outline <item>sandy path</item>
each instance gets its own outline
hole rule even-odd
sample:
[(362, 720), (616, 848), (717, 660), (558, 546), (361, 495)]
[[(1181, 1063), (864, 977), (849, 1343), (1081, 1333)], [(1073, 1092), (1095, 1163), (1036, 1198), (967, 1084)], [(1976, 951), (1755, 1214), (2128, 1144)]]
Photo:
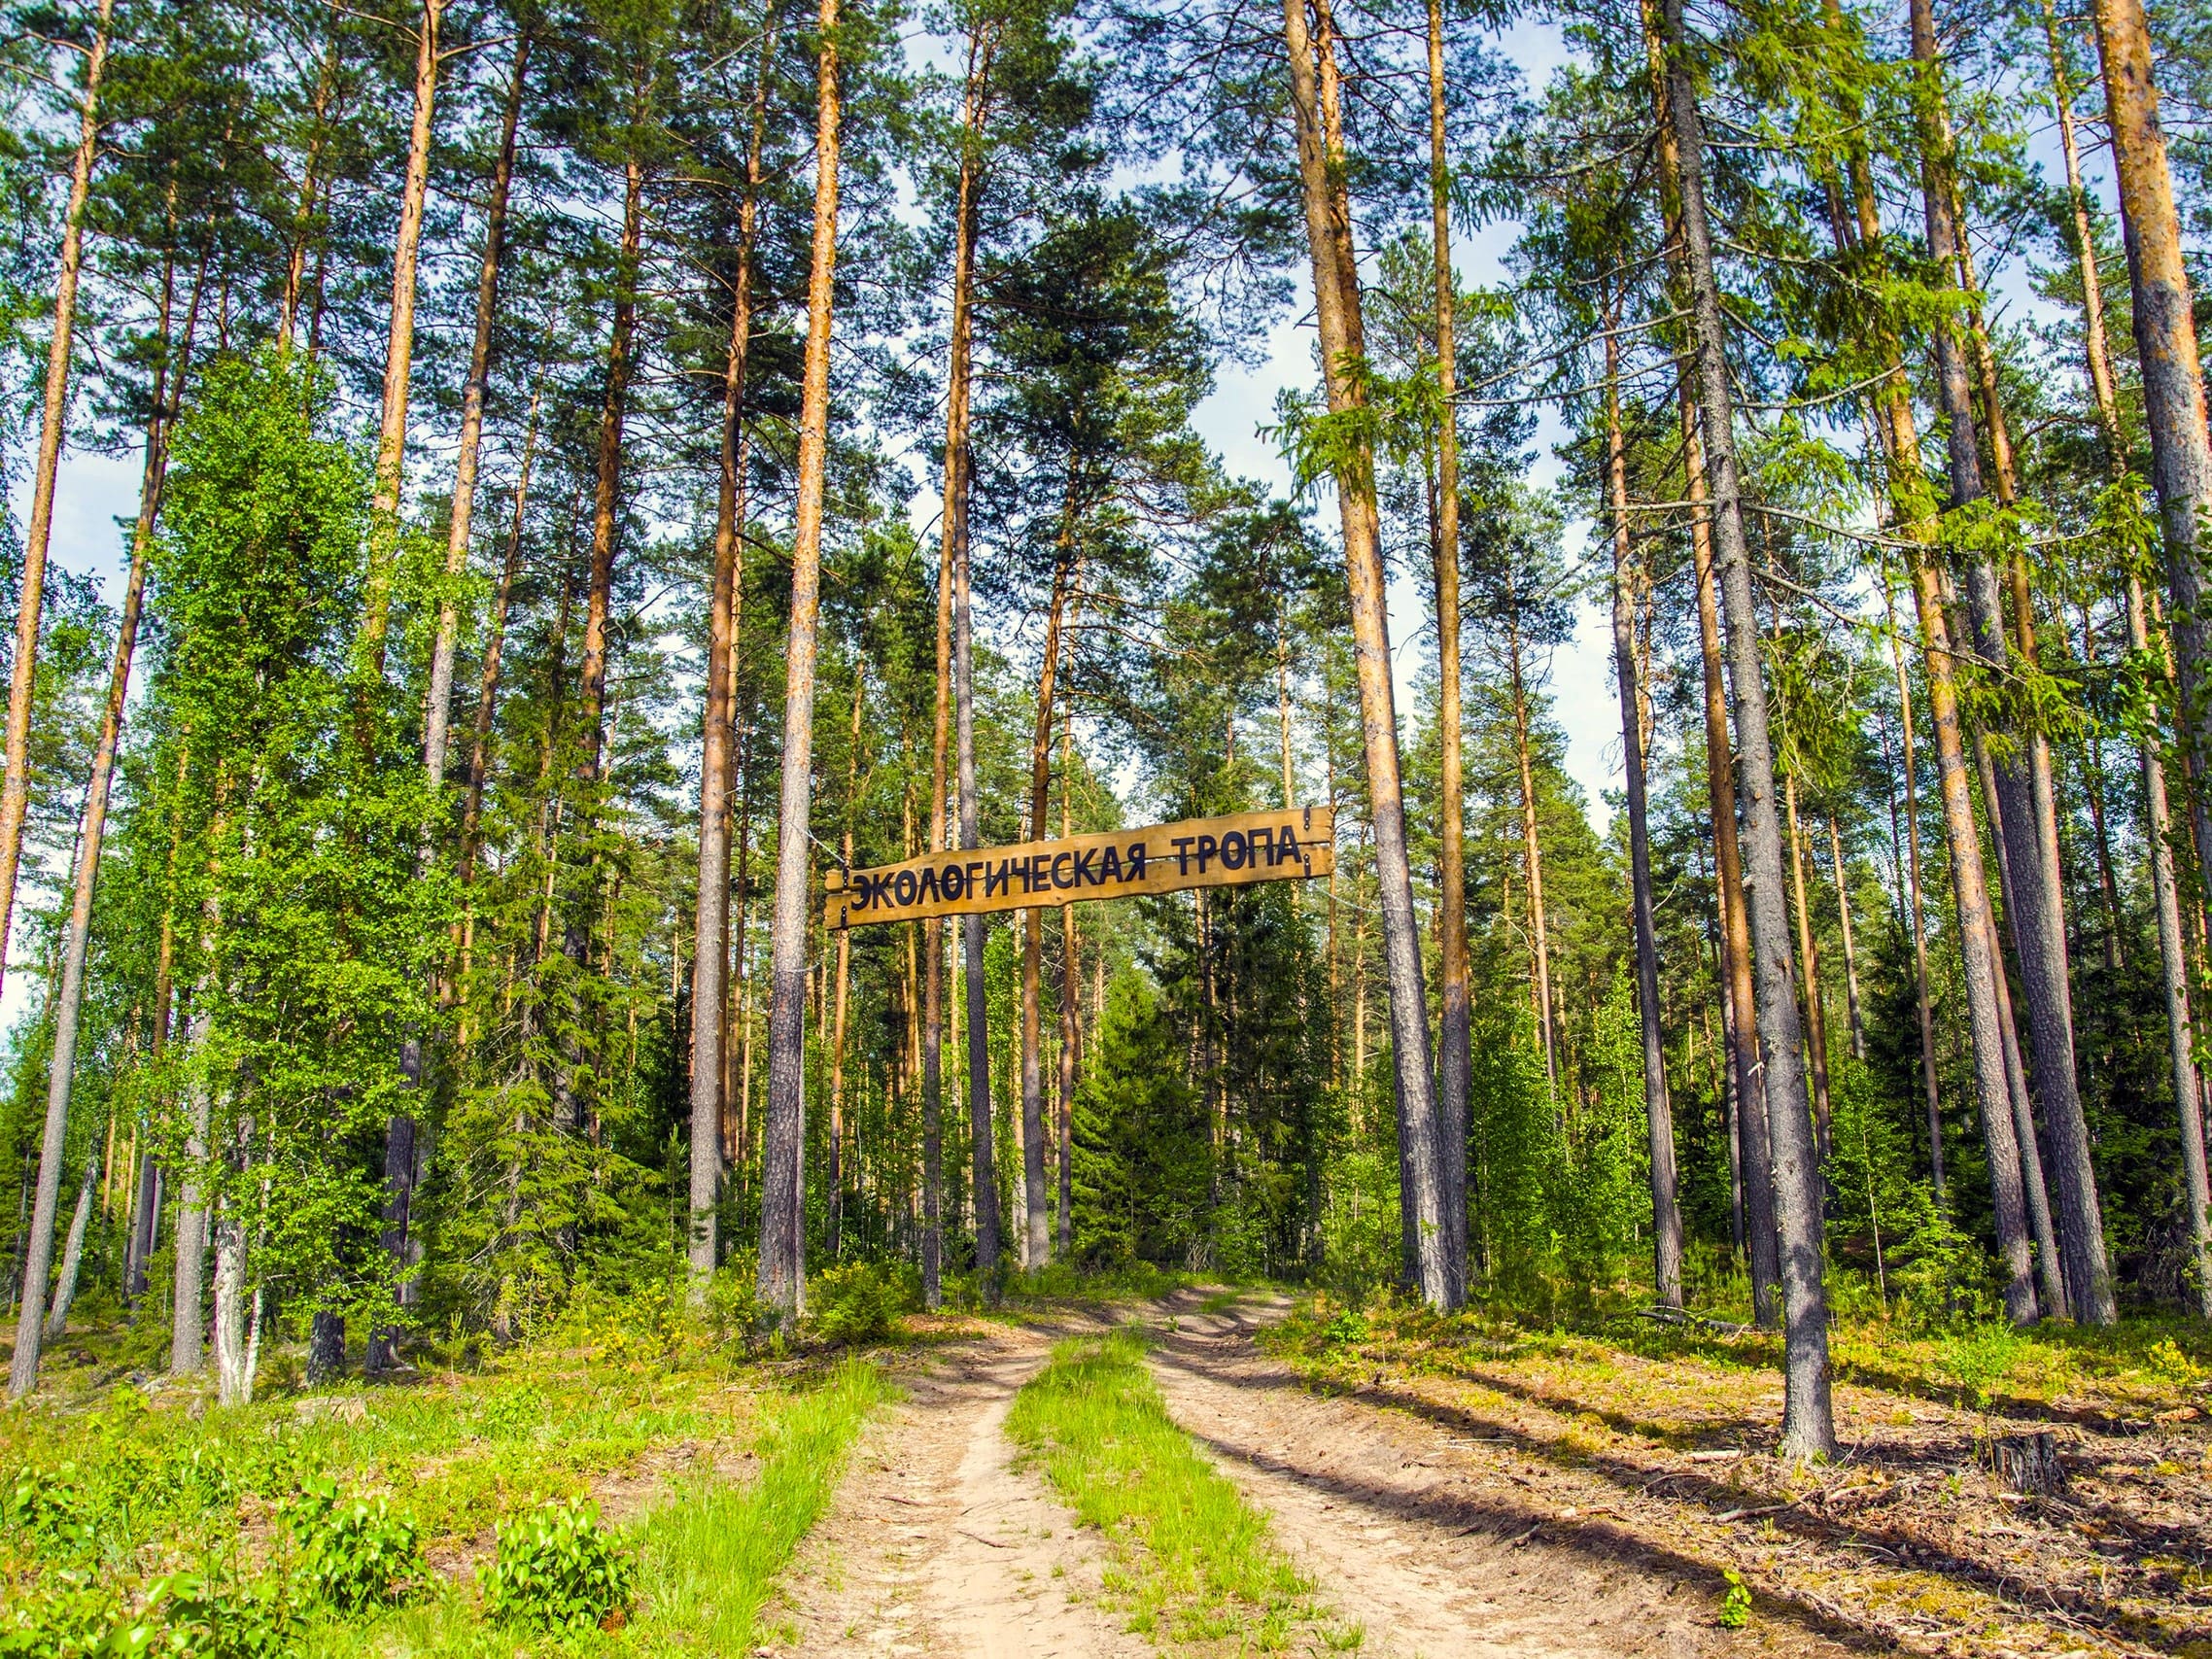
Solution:
[(1004, 1427), (1013, 1395), (1047, 1360), (1051, 1337), (1040, 1331), (993, 1327), (901, 1379), (910, 1397), (881, 1417), (856, 1450), (851, 1471), (786, 1585), (798, 1652), (806, 1654), (941, 1655), (949, 1659), (1130, 1659), (1154, 1652), (1097, 1607), (1101, 1567), (1095, 1535), (1078, 1533), (1068, 1511), (1049, 1496), (1039, 1476), (1016, 1469)]
[(1194, 1296), (1175, 1307), (1175, 1325), (1154, 1352), (1153, 1366), (1172, 1413), (1253, 1503), (1270, 1512), (1278, 1538), (1340, 1617), (1365, 1626), (1364, 1654), (1434, 1659), (1443, 1655), (1733, 1655), (1786, 1645), (1796, 1659), (1823, 1659), (1849, 1650), (1788, 1619), (1765, 1611), (1748, 1632), (1724, 1632), (1714, 1620), (1719, 1586), (1708, 1573), (1644, 1549), (1611, 1532), (1601, 1518), (1539, 1494), (1508, 1472), (1486, 1467), (1484, 1449), (1426, 1422), (1349, 1399), (1320, 1397), (1301, 1388), (1294, 1371), (1257, 1352), (1246, 1317), (1196, 1314)]

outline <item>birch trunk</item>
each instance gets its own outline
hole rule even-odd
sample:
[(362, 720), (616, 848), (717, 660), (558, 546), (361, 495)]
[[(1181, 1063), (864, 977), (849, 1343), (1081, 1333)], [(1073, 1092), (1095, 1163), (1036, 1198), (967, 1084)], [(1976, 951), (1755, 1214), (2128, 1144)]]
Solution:
[[(168, 1373), (173, 1379), (197, 1374), (205, 1365), (203, 1299), (208, 1218), (205, 1174), (212, 1108), (204, 1077), (194, 1076), (189, 1085), (190, 1126), (173, 1249), (172, 1336)], [(188, 1041), (195, 1051), (204, 1049), (211, 1024), (205, 1002), (210, 989), (203, 986), (188, 1022)]]
[(804, 1029), (810, 889), (808, 857), (824, 485), (839, 187), (840, 108), (837, 75), (838, 0), (820, 0), (817, 90), (816, 171), (800, 427), (776, 885), (771, 939), (770, 1080), (765, 1140), (759, 1282), (761, 1297), (790, 1324), (804, 1295), (804, 1193), (803, 1189)]
[(100, 0), (86, 74), (58, 266), (52, 327), (44, 384), (42, 423), (25, 540), (7, 714), (4, 781), (0, 781), (0, 981), (4, 981), (29, 789), (29, 743), (37, 652), (40, 638), (44, 577), (51, 536), (59, 456), (65, 433), (74, 324), (86, 201), (101, 130), (98, 110), (115, 0)]
[[(1433, 1306), (1450, 1307), (1455, 1275), (1448, 1270), (1449, 1239), (1444, 1228), (1436, 1103), (1407, 847), (1390, 656), (1386, 590), (1371, 456), (1360, 447), (1342, 459), (1335, 479), (1347, 569), (1384, 937), (1400, 1122), (1400, 1179), (1412, 1190), (1420, 1293)], [(1366, 398), (1359, 368), (1365, 355), (1361, 305), (1343, 199), (1341, 158), (1323, 131), (1319, 75), (1333, 73), (1329, 53), (1315, 53), (1302, 0), (1285, 0), (1285, 29), (1301, 189), (1329, 407), (1332, 414), (1362, 408)]]
[(1798, 1022), (1787, 978), (1790, 950), (1773, 756), (1733, 433), (1733, 402), (1704, 190), (1704, 135), (1683, 41), (1681, 0), (1666, 0), (1670, 117), (1679, 161), (1685, 259), (1690, 281), (1704, 437), (1714, 509), (1712, 527), (1727, 631), (1737, 736), (1742, 749), (1747, 847), (1745, 897), (1755, 953), (1758, 1014), (1784, 1303), (1786, 1391), (1780, 1449), (1793, 1460), (1834, 1456), (1836, 1449), (1831, 1397), (1825, 1287), (1822, 1276), (1821, 1190), (1804, 1099)]
[(1615, 672), (1621, 709), (1627, 801), (1630, 824), (1632, 892), (1653, 1219), (1654, 1289), (1659, 1305), (1676, 1308), (1682, 1306), (1682, 1240), (1671, 1103), (1665, 1069), (1641, 709), (1639, 699), (1631, 568), (1636, 557), (1630, 528), (1626, 456), (1617, 397), (1618, 346), (1609, 314), (1605, 347), (1608, 494), (1612, 514), (1612, 623)]

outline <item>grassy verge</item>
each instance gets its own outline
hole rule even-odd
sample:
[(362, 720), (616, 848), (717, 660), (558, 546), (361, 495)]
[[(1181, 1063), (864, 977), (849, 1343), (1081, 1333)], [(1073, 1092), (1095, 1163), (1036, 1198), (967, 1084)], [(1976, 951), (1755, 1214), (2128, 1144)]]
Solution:
[(1130, 1629), (1160, 1642), (1281, 1651), (1300, 1630), (1313, 1629), (1331, 1648), (1357, 1647), (1361, 1632), (1329, 1624), (1307, 1582), (1274, 1545), (1266, 1518), (1201, 1457), (1171, 1420), (1144, 1365), (1142, 1338), (1125, 1329), (1103, 1338), (1074, 1338), (1055, 1347), (1051, 1365), (1020, 1392), (1009, 1417), (1008, 1434), (1034, 1457), (1083, 1524), (1098, 1528), (1113, 1542), (1119, 1561), (1107, 1588), (1126, 1600)]
[(834, 1495), (848, 1449), (870, 1412), (885, 1399), (886, 1385), (875, 1365), (848, 1360), (813, 1391), (793, 1397), (771, 1418), (759, 1440), (759, 1477), (743, 1488), (709, 1478), (693, 1482), (676, 1501), (649, 1514), (639, 1531), (639, 1551), (646, 1591), (637, 1631), (645, 1651), (740, 1655), (751, 1651), (758, 1616), (782, 1570)]

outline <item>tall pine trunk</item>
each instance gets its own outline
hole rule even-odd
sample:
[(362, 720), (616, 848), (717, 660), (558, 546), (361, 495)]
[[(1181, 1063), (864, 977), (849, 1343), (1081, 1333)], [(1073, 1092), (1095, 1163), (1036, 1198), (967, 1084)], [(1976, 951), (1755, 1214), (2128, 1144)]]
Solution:
[[(71, 903), (62, 942), (60, 982), (55, 994), (47, 1108), (10, 1385), (11, 1398), (19, 1398), (35, 1386), (40, 1356), (39, 1309), (43, 1307), (51, 1256), (86, 971), (93, 897), (103, 847), (104, 831), (165, 474), (170, 430), (190, 357), (202, 285), (196, 284), (177, 346), (174, 373), (166, 360), (156, 365), (147, 429), (140, 501), (110, 678), (78, 839)], [(159, 323), (160, 339), (168, 345), (173, 264), (165, 265)]]
[[(1334, 475), (1346, 562), (1384, 940), (1399, 1113), (1401, 1184), (1410, 1192), (1415, 1222), (1412, 1245), (1421, 1296), (1434, 1307), (1453, 1306), (1453, 1285), (1465, 1279), (1449, 1268), (1450, 1237), (1444, 1226), (1437, 1110), (1407, 846), (1389, 642), (1386, 583), (1371, 453), (1356, 441), (1339, 461)], [(1332, 415), (1360, 409), (1365, 405), (1364, 327), (1343, 194), (1342, 157), (1324, 133), (1319, 74), (1334, 74), (1329, 52), (1315, 52), (1302, 0), (1285, 0), (1285, 30), (1300, 181), (1328, 402)]]
[[(2098, 0), (2093, 9), (2123, 213), (2126, 220), (2134, 331), (2173, 612), (2170, 629), (2177, 659), (2176, 735), (2186, 768), (2196, 778), (2192, 816), (2198, 869), (2212, 868), (2212, 821), (2203, 781), (2212, 759), (2212, 718), (2205, 560), (2206, 519), (2212, 516), (2212, 442), (2208, 442), (2202, 373), (2171, 175), (2160, 122), (2150, 32), (2141, 0)], [(2188, 1177), (2200, 1305), (2212, 1305), (2212, 1280), (2206, 1260), (2201, 1124), (2190, 1124), (2195, 1095), (2185, 1090), (2180, 1106), (2185, 1135), (2195, 1154)], [(2188, 1013), (2169, 973), (2169, 1016)], [(2160, 898), (2161, 949), (2166, 945), (2165, 901)], [(2180, 1035), (2173, 1033), (2178, 1089)], [(2167, 844), (2154, 832), (2154, 847)]]
[[(1447, 104), (1442, 0), (1430, 0), (1427, 6), (1432, 239), (1435, 293), (1435, 334), (1439, 409), (1434, 563), (1439, 681), (1438, 722), (1440, 730), (1438, 945), (1440, 987), (1437, 1107), (1448, 1272), (1458, 1275), (1451, 1299), (1464, 1302), (1467, 1292), (1467, 1149), (1471, 1064), (1469, 964), (1465, 884), (1460, 570), (1460, 466), (1456, 398), (1456, 286), (1451, 259), (1449, 165), (1446, 142)], [(1285, 769), (1288, 779), (1289, 756), (1286, 696)]]
[[(969, 37), (961, 164), (955, 204), (950, 348), (948, 379), (944, 549), (952, 586), (951, 657), (955, 728), (958, 847), (969, 850), (980, 845), (974, 722), (973, 645), (969, 531), (972, 463), (970, 443), (974, 274), (984, 128), (988, 111), (997, 32), (978, 27)], [(1000, 1225), (992, 1126), (983, 918), (967, 915), (961, 921), (972, 1196), (977, 1276), (986, 1301), (998, 1294)]]
[(1798, 1022), (1788, 981), (1790, 950), (1773, 753), (1733, 431), (1733, 401), (1704, 190), (1704, 136), (1683, 38), (1681, 0), (1666, 0), (1668, 104), (1680, 168), (1684, 252), (1690, 282), (1704, 439), (1713, 504), (1712, 528), (1729, 650), (1736, 732), (1741, 748), (1746, 829), (1745, 897), (1755, 956), (1758, 1030), (1780, 1239), (1784, 1313), (1786, 1388), (1780, 1449), (1794, 1460), (1832, 1456), (1835, 1450), (1821, 1234), (1821, 1187), (1805, 1102)]
[(1917, 762), (1911, 692), (1903, 643), (1885, 570), (1884, 599), (1900, 708), (1905, 824), (1908, 856), (1907, 894), (1915, 965), (1915, 984), (1920, 1065), (1929, 1144), (1931, 1186), (1938, 1206), (1946, 1201), (1946, 1177), (1941, 1127), (1941, 1112), (1928, 967), (1918, 802)]
[(1632, 895), (1653, 1219), (1654, 1291), (1659, 1305), (1679, 1308), (1682, 1304), (1682, 1229), (1677, 1194), (1675, 1141), (1664, 1056), (1642, 721), (1638, 688), (1632, 574), (1635, 552), (1630, 526), (1626, 455), (1617, 395), (1618, 346), (1609, 305), (1605, 345), (1608, 500), (1612, 512), (1613, 581), (1611, 613), (1615, 670), (1621, 711), (1631, 851)]
[(67, 415), (69, 378), (86, 201), (100, 136), (99, 100), (115, 0), (100, 0), (86, 72), (58, 266), (52, 325), (44, 386), (40, 442), (34, 469), (31, 512), (26, 526), (5, 737), (5, 773), (0, 787), (0, 980), (4, 980), (29, 790), (29, 741), (45, 571), (52, 530), (57, 472)]
[(820, 0), (817, 93), (816, 171), (799, 441), (777, 867), (771, 937), (770, 1080), (764, 1156), (759, 1284), (761, 1297), (789, 1323), (799, 1311), (804, 1287), (804, 1027), (809, 930), (809, 857), (813, 705), (818, 639), (822, 524), (838, 212), (840, 121), (837, 51), (838, 0)]
[(395, 244), (393, 292), (375, 464), (370, 553), (360, 639), (363, 670), (370, 680), (382, 677), (385, 660), (402, 491), (420, 252), (427, 199), (444, 0), (424, 0), (414, 38), (417, 49), (413, 86), (413, 111)]
[[(2018, 950), (2034, 1060), (2034, 1091), (2041, 1104), (2058, 1197), (2056, 1219), (2067, 1300), (2075, 1317), (2088, 1324), (2109, 1324), (2117, 1316), (2088, 1135), (2076, 1080), (2070, 993), (2058, 875), (2042, 833), (2032, 760), (2033, 733), (2014, 733), (1995, 774), (1998, 813), (2014, 898), (2007, 915)], [(1912, 44), (1918, 74), (1917, 104), (1927, 236), (1940, 286), (1947, 287), (1965, 270), (1963, 229), (1956, 217), (1951, 138), (1930, 0), (1911, 0)], [(1972, 345), (1947, 316), (1934, 325), (1939, 397), (1947, 418), (1953, 509), (1967, 507), (1986, 495), (1968, 370)], [(1966, 587), (1976, 652), (1993, 673), (2003, 674), (2009, 658), (1996, 575), (1985, 554), (1977, 552), (1968, 560)], [(1992, 465), (2009, 479), (2007, 449), (1991, 420)]]

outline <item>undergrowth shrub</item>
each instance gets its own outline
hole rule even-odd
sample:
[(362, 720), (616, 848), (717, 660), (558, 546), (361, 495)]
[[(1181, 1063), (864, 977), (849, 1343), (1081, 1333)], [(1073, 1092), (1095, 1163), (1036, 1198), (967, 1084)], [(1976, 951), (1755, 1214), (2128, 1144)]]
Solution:
[(597, 1503), (587, 1501), (548, 1503), (516, 1524), (499, 1526), (496, 1557), (478, 1569), (485, 1616), (496, 1621), (534, 1624), (556, 1629), (581, 1629), (596, 1624), (611, 1628), (627, 1614), (636, 1587), (636, 1566), (622, 1546), (600, 1526)]
[(411, 1519), (393, 1513), (385, 1498), (342, 1500), (334, 1479), (313, 1474), (302, 1481), (299, 1496), (287, 1505), (286, 1515), (300, 1548), (299, 1576), (312, 1598), (347, 1614), (403, 1600), (416, 1579), (421, 1564), (418, 1533)]
[(826, 1343), (856, 1345), (881, 1339), (891, 1331), (897, 1316), (918, 1303), (918, 1283), (905, 1266), (857, 1262), (824, 1269), (811, 1289), (811, 1320), (816, 1333)]

